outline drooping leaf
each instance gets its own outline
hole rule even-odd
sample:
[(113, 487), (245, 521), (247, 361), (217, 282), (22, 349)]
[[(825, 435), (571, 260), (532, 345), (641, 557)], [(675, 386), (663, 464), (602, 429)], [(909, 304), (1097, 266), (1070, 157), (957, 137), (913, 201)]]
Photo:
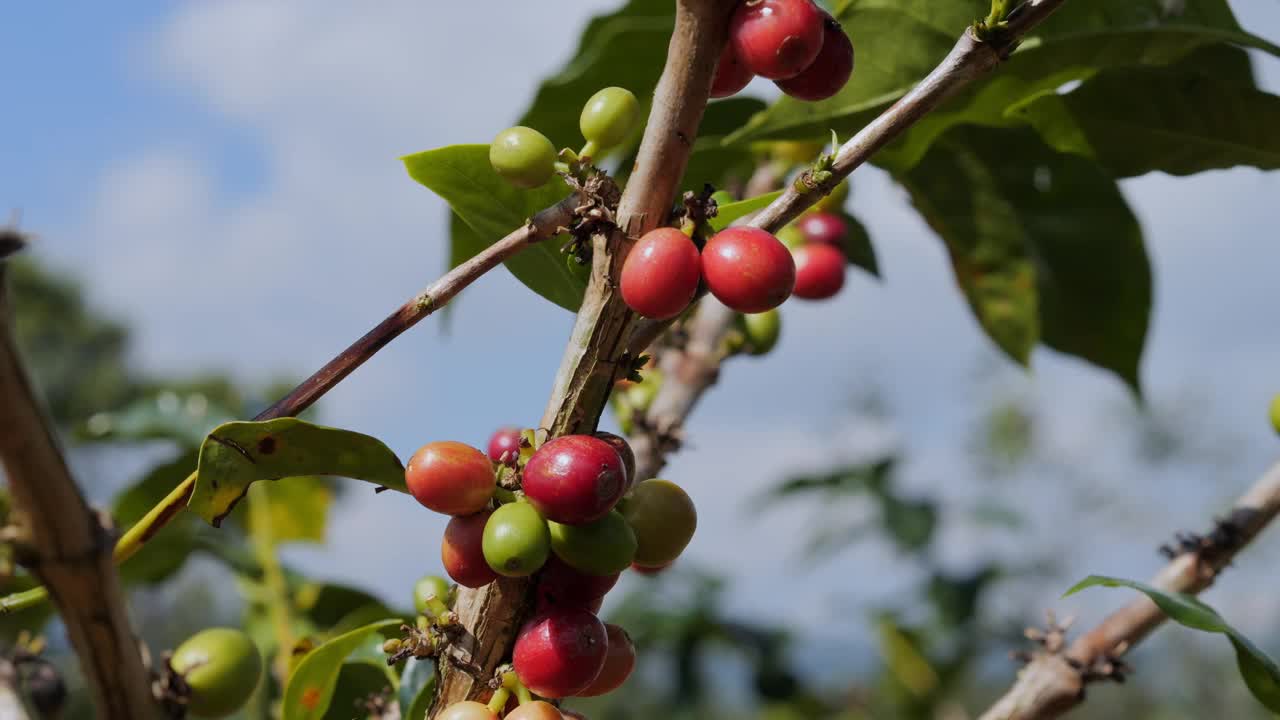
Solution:
[[(537, 189), (523, 190), (510, 185), (493, 171), (488, 159), (489, 145), (451, 145), (406, 156), (403, 161), (410, 176), (443, 198), (472, 233), (451, 239), (450, 254), (451, 264), (456, 265), (520, 227), (535, 213), (560, 201), (570, 193), (567, 187), (557, 176)], [(555, 239), (539, 243), (512, 257), (505, 264), (517, 279), (540, 295), (569, 310), (576, 310), (586, 287), (582, 277), (572, 273)]]
[(386, 488), (406, 492), (402, 463), (387, 446), (375, 438), (355, 432), (320, 426), (293, 418), (281, 418), (262, 422), (230, 422), (215, 428), (201, 446), (197, 481), (188, 508), (216, 527), (245, 493), (252, 482), (311, 475), (331, 475), (364, 480)]
[(1116, 177), (1130, 177), (1157, 170), (1182, 176), (1208, 170), (1243, 165), (1266, 169), (1280, 168), (1280, 97), (1221, 78), (1208, 67), (1189, 68), (1182, 65), (1166, 68), (1130, 68), (1106, 70), (1066, 95), (1045, 93), (1009, 111), (1029, 122), (1054, 149), (1096, 159)]
[(1280, 666), (1238, 631), (1227, 623), (1217, 611), (1194, 596), (1165, 591), (1142, 582), (1103, 576), (1093, 575), (1079, 582), (1065, 593), (1064, 597), (1093, 586), (1125, 587), (1140, 591), (1153, 601), (1166, 616), (1184, 626), (1201, 631), (1223, 634), (1229, 638), (1236, 653), (1238, 666), (1243, 679), (1255, 697), (1265, 707), (1274, 712), (1280, 712)]
[(434, 697), (437, 680), (435, 664), (432, 660), (411, 658), (406, 661), (401, 674), (398, 695), (401, 718), (423, 718)]
[(1137, 391), (1139, 387), (1139, 365), (1149, 319), (1151, 300), (1150, 267), (1138, 222), (1112, 179), (1088, 159), (1052, 151), (1030, 131), (1013, 132), (979, 128), (956, 128), (908, 173), (896, 176), (908, 189), (916, 206), (948, 246), (959, 284), (987, 332), (1014, 358), (1025, 362), (1037, 337), (1049, 346), (1115, 373)]
[(334, 691), (346, 658), (364, 642), (369, 641), (380, 629), (401, 624), (400, 619), (388, 619), (370, 624), (338, 636), (320, 645), (305, 655), (297, 664), (287, 679), (282, 706), (282, 716), (284, 720), (318, 720), (325, 717), (334, 695)]

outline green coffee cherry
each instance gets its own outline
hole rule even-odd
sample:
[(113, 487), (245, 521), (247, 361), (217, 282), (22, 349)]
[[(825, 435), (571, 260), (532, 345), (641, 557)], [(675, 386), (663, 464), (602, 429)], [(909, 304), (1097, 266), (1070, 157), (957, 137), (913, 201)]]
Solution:
[(483, 531), (482, 549), (486, 562), (496, 573), (509, 577), (526, 577), (537, 571), (545, 564), (551, 549), (546, 521), (532, 505), (526, 502), (515, 502), (499, 507), (488, 520)]
[(633, 560), (638, 565), (651, 568), (662, 567), (675, 561), (691, 540), (696, 529), (697, 517), (693, 502), (686, 492), (676, 484), (660, 479), (652, 479), (641, 483), (635, 487), (622, 508), (622, 515), (635, 534), (637, 545)]
[(258, 649), (244, 632), (231, 628), (211, 628), (200, 632), (189, 638), (174, 651), (171, 662), (172, 669), (182, 675), (192, 692), (187, 711), (193, 716), (207, 718), (220, 718), (234, 713), (246, 703), (258, 685), (264, 665)]
[(535, 188), (544, 184), (554, 175), (557, 153), (549, 138), (536, 130), (520, 125), (503, 131), (497, 135), (491, 144), (489, 156), (492, 167), (500, 176), (513, 185), (523, 188)]
[(780, 337), (781, 324), (780, 313), (776, 308), (762, 313), (741, 315), (741, 328), (745, 341), (743, 350), (751, 355), (757, 356), (767, 354), (775, 347)]
[(595, 522), (574, 526), (549, 522), (552, 549), (559, 558), (572, 567), (582, 572), (597, 575), (608, 575), (620, 572), (629, 566), (636, 553), (637, 541), (635, 533), (620, 513), (615, 510)]
[(447, 606), (451, 604), (450, 584), (442, 578), (428, 575), (421, 578), (414, 585), (413, 594), (415, 610), (420, 614), (431, 614), (426, 600), (433, 595)]
[(588, 149), (583, 155), (593, 155), (618, 145), (627, 139), (640, 119), (640, 104), (634, 94), (624, 88), (616, 87), (608, 87), (599, 91), (588, 100), (580, 116), (580, 129), (588, 144)]

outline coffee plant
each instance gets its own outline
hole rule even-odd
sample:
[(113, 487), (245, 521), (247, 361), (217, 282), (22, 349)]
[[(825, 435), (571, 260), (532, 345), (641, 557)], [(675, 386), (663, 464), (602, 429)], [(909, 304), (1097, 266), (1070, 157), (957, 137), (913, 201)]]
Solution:
[[(1141, 392), (1139, 366), (1151, 309), (1151, 270), (1140, 227), (1116, 180), (1156, 171), (1180, 176), (1232, 166), (1280, 167), (1280, 99), (1256, 88), (1246, 50), (1280, 56), (1280, 47), (1239, 27), (1226, 0), (894, 0), (634, 0), (588, 24), (570, 64), (544, 84), (517, 125), (477, 130), (491, 141), (406, 154), (407, 175), (448, 203), (451, 269), (311, 376), (247, 421), (244, 402), (214, 408), (193, 399), (119, 387), (78, 430), (86, 440), (162, 438), (182, 451), (123, 494), (105, 520), (80, 495), (16, 352), (7, 320), (0, 376), (0, 448), (8, 481), (5, 612), (39, 627), (52, 602), (78, 655), (98, 718), (224, 717), (240, 711), (290, 720), (345, 717), (540, 720), (580, 717), (574, 699), (607, 695), (625, 686), (653, 634), (599, 618), (602, 602), (624, 573), (663, 576), (697, 538), (698, 510), (682, 485), (707, 481), (664, 474), (698, 399), (742, 356), (765, 356), (787, 338), (780, 306), (831, 299), (850, 283), (880, 276), (869, 232), (847, 209), (851, 173), (869, 161), (890, 175), (944, 244), (968, 307), (996, 347), (1023, 366), (1038, 344), (1083, 359)], [(432, 437), (404, 462), (377, 438), (298, 417), (372, 355), (501, 264), (537, 295), (577, 315), (545, 412), (493, 405), (495, 433), (482, 446)], [(1280, 512), (1280, 473), (1272, 469), (1207, 535), (1182, 536), (1153, 584), (1095, 575), (1072, 587), (1128, 587), (1145, 596), (1068, 644), (1059, 625), (1029, 635), (1038, 645), (1014, 685), (982, 718), (1050, 718), (1082, 702), (1088, 683), (1124, 677), (1123, 654), (1164, 618), (1230, 639), (1243, 681), (1263, 707), (1280, 713), (1280, 668), (1196, 595)], [(402, 612), (352, 588), (311, 583), (280, 563), (278, 544), (320, 533), (335, 486), (329, 478), (351, 478), (413, 499), (449, 519), (442, 537), (411, 539), (439, 557), (445, 577), (406, 572)], [(138, 648), (130, 626), (121, 584), (163, 582), (198, 550), (253, 577), (248, 592), (269, 627), (205, 628), (171, 649)], [(894, 541), (906, 552), (924, 552), (937, 519), (933, 504), (896, 494), (886, 461), (791, 480), (775, 499), (811, 493), (870, 493)], [(833, 715), (777, 657), (782, 640), (765, 630), (713, 617), (709, 610), (671, 635), (683, 649), (707, 636), (727, 638), (754, 658), (757, 690), (765, 697), (809, 696), (812, 716)], [(956, 658), (970, 651), (974, 631), (963, 611), (990, 578), (985, 570), (970, 578), (934, 577), (932, 585)], [(4, 660), (0, 683), (21, 693), (21, 713), (56, 713), (62, 692), (14, 669), (40, 662), (39, 641), (28, 634)], [(931, 645), (889, 613), (879, 623), (885, 646), (923, 657)], [(743, 94), (757, 78), (777, 86), (771, 103)], [(26, 240), (13, 228), (0, 241), (3, 257), (19, 252)], [(597, 430), (610, 407), (627, 437)], [(1269, 413), (1280, 429), (1280, 398)]]

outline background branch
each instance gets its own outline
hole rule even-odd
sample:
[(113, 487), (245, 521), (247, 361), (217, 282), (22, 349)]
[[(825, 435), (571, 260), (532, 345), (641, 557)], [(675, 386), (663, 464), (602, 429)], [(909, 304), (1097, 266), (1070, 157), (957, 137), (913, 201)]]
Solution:
[(112, 561), (110, 532), (80, 494), (20, 360), (11, 333), (5, 284), (5, 262), (0, 259), (0, 429), (0, 452), (12, 497), (14, 524), (12, 535), (16, 558), (40, 578), (51, 591), (92, 693), (98, 716), (112, 720), (140, 720), (157, 716), (159, 710), (151, 695), (149, 677), (129, 624), (123, 593)]
[[(708, 99), (715, 68), (727, 34), (728, 18), (735, 0), (678, 0), (665, 68), (658, 83), (635, 166), (620, 201), (617, 217), (618, 231), (593, 238), (593, 266), (589, 285), (540, 425), (555, 435), (594, 431), (615, 381), (629, 370), (629, 356), (626, 352), (635, 318), (622, 300), (617, 288), (621, 264), (633, 240), (667, 221)], [(502, 579), (478, 590), (460, 589), (455, 608), (469, 633), (460, 650), (482, 670), (474, 677), (448, 661), (442, 663), (440, 688), (429, 717), (456, 702), (477, 695), (495, 668), (507, 655), (528, 605), (527, 581)]]

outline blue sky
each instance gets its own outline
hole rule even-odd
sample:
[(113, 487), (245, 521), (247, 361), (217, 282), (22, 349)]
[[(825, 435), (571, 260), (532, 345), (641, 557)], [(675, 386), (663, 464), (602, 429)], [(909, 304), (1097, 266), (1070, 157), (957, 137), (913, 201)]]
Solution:
[[(95, 303), (135, 324), (138, 362), (161, 371), (226, 369), (249, 381), (309, 373), (442, 271), (445, 206), (404, 176), (400, 154), (457, 142), (484, 142), (518, 116), (538, 78), (563, 62), (587, 16), (616, 4), (610, 0), (561, 0), (552, 14), (540, 3), (506, 3), (498, 24), (481, 3), (228, 2), (75, 6), (31, 2), (7, 8), (0, 29), (0, 214), (19, 208), (43, 258), (84, 277)], [(1275, 311), (1280, 174), (1241, 169), (1181, 179), (1152, 175), (1123, 184), (1147, 231), (1156, 277), (1156, 304), (1143, 373), (1155, 410), (1191, 397), (1208, 428), (1228, 434), (1249, 452), (1211, 474), (1197, 468), (1154, 478), (1135, 476), (1134, 465), (1108, 451), (1112, 428), (1096, 419), (1131, 406), (1118, 382), (1071, 359), (1040, 350), (1026, 378), (995, 357), (957, 292), (943, 251), (896, 188), (870, 167), (856, 174), (852, 208), (868, 224), (885, 268), (884, 284), (858, 276), (833, 304), (787, 306), (784, 346), (767, 360), (735, 362), (692, 422), (690, 448), (674, 461), (667, 476), (691, 489), (703, 517), (690, 562), (727, 569), (736, 578), (735, 610), (766, 612), (763, 600), (788, 569), (806, 514), (796, 509), (749, 521), (739, 500), (798, 466), (817, 467), (883, 442), (908, 447), (913, 490), (963, 500), (991, 488), (951, 477), (964, 456), (964, 431), (984, 391), (978, 369), (995, 363), (1013, 391), (1031, 398), (1048, 425), (1044, 451), (1064, 462), (1089, 455), (1099, 487), (1125, 486), (1133, 501), (1103, 515), (1058, 512), (1075, 492), (1026, 481), (998, 492), (1032, 508), (1033, 548), (1056, 552), (1072, 537), (1063, 577), (1095, 571), (1143, 578), (1157, 566), (1150, 549), (1176, 528), (1197, 528), (1275, 458), (1277, 445), (1263, 423), (1267, 398), (1280, 388), (1280, 348)], [(431, 320), (381, 354), (323, 401), (326, 421), (381, 436), (404, 457), (429, 439), (483, 440), (494, 426), (538, 419), (572, 319), (498, 272), (461, 295), (449, 334)], [(331, 549), (298, 551), (295, 559), (332, 577), (366, 583), (389, 595), (407, 592), (408, 578), (437, 567), (437, 537), (444, 523), (405, 499), (361, 494), (335, 520)], [(872, 542), (838, 558), (795, 614), (805, 626), (829, 617), (842, 598), (888, 602), (912, 575), (885, 571), (881, 582), (851, 586), (841, 580), (894, 562), (886, 547)], [(949, 526), (944, 561), (959, 567), (989, 554), (1020, 556), (1005, 533)], [(1239, 590), (1266, 573), (1265, 563), (1246, 559), (1222, 599), (1258, 628), (1275, 630), (1276, 603)], [(865, 377), (882, 381), (900, 427), (888, 437), (849, 417), (852, 400)], [(1270, 0), (1239, 0), (1234, 5), (1244, 25), (1277, 40), (1280, 6)], [(1263, 86), (1280, 92), (1280, 63), (1257, 59)], [(1053, 606), (1062, 583), (1027, 589), (1028, 602)], [(370, 531), (395, 524), (414, 536), (388, 545)], [(1096, 613), (1113, 603), (1087, 595), (1068, 606)], [(1251, 557), (1280, 553), (1276, 536)]]

